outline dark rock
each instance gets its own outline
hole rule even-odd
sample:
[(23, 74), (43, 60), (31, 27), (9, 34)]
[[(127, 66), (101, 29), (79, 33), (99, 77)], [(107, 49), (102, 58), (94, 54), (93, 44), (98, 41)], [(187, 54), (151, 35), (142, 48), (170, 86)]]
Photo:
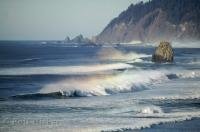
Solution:
[(161, 63), (164, 62), (173, 62), (174, 54), (172, 47), (169, 42), (160, 42), (159, 46), (156, 48), (155, 52), (152, 56), (152, 61), (155, 62)]
[(69, 43), (71, 41), (69, 37), (67, 36), (64, 41), (64, 42)]
[(77, 43), (81, 43), (85, 40), (84, 39), (82, 35), (79, 35), (77, 36), (71, 40), (72, 42)]
[(78, 44), (93, 44), (93, 43), (90, 39), (82, 37), (84, 36), (80, 34), (81, 35), (79, 35), (74, 38), (70, 40), (71, 39), (67, 36), (64, 41), (65, 43)]

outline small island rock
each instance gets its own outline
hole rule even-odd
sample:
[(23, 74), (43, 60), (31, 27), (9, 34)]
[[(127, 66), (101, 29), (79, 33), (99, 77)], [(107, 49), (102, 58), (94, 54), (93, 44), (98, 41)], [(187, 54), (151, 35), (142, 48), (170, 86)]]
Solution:
[(157, 47), (153, 55), (152, 56), (152, 61), (155, 62), (161, 63), (164, 62), (173, 62), (174, 54), (171, 44), (168, 42), (160, 42), (159, 46)]
[(93, 43), (90, 39), (82, 37), (84, 36), (80, 34), (81, 35), (76, 36), (75, 38), (71, 39), (67, 36), (64, 41), (64, 43), (77, 44), (93, 44)]
[(69, 37), (67, 35), (64, 41), (64, 42), (69, 43), (71, 41)]

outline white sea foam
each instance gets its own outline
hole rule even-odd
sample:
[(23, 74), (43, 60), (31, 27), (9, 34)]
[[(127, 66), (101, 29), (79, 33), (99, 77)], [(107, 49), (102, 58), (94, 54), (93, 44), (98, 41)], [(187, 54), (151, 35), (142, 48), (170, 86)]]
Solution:
[[(191, 70), (177, 69), (167, 69), (169, 70), (164, 69), (150, 70), (134, 69), (126, 71), (116, 73), (104, 74), (111, 70), (128, 68), (132, 68), (132, 66), (124, 63), (117, 63), (113, 64), (92, 65), (88, 66), (79, 66), (57, 67), (48, 67), (22, 68), (0, 69), (0, 75), (17, 75), (52, 74), (83, 74), (83, 75), (87, 74), (87, 76), (81, 76), (64, 79), (60, 81), (46, 85), (38, 92), (47, 94), (49, 93), (60, 92), (64, 96), (96, 96), (113, 94), (123, 92), (130, 92), (144, 90), (149, 88), (151, 84), (159, 83), (165, 81), (175, 78), (193, 78), (200, 77), (200, 70), (195, 70), (189, 71)], [(95, 74), (99, 72), (106, 72), (103, 74)], [(161, 96), (160, 97), (156, 96), (155, 98), (166, 98)], [(177, 97), (173, 95), (174, 99)], [(184, 95), (187, 96), (189, 95)]]
[(40, 91), (41, 93), (45, 93), (60, 92), (65, 96), (71, 96), (75, 95), (82, 96), (91, 96), (96, 95), (96, 96), (113, 94), (123, 92), (128, 92), (139, 91), (147, 89), (149, 89), (150, 85), (158, 83), (167, 81), (174, 78), (173, 76), (180, 78), (189, 78), (200, 77), (199, 71), (192, 71), (182, 70), (182, 72), (174, 70), (168, 71), (163, 69), (157, 70), (140, 70), (136, 69), (138, 70), (125, 71), (121, 73), (118, 73), (106, 75), (92, 75), (85, 77), (86, 76), (82, 77), (71, 78), (65, 79), (56, 83), (49, 84), (43, 87)]
[(200, 117), (200, 116), (199, 112), (192, 112), (190, 113), (185, 114), (180, 114), (180, 116), (178, 115), (175, 116), (170, 118), (170, 114), (166, 114), (166, 116), (162, 116), (165, 118), (158, 117), (160, 118), (155, 119), (157, 118), (139, 118), (141, 119), (136, 118), (136, 120), (132, 120), (132, 122), (135, 122), (129, 125), (125, 125), (123, 126), (119, 125), (118, 127), (122, 126), (120, 127), (122, 128), (117, 129), (106, 127), (108, 128), (103, 130), (106, 131), (124, 131), (131, 130), (129, 131), (138, 129), (141, 130), (139, 129), (149, 128), (153, 125), (157, 125), (163, 123), (172, 123), (179, 122), (183, 121), (190, 120), (195, 117)]
[(102, 64), (90, 65), (72, 66), (57, 66), (39, 67), (28, 67), (10, 68), (0, 68), (0, 75), (34, 75), (51, 74), (58, 74), (62, 75), (69, 74), (88, 74), (97, 72), (101, 72), (105, 71), (121, 69), (131, 68), (132, 66), (128, 64), (122, 63), (116, 63), (112, 64)]
[[(118, 62), (120, 63), (102, 64), (85, 65), (65, 66), (57, 66), (29, 67), (9, 68), (0, 68), (0, 75), (33, 75), (52, 74), (58, 74), (62, 75), (71, 74), (69, 75), (78, 74), (91, 74), (97, 72), (112, 71), (110, 70), (124, 69), (131, 68), (134, 66), (124, 63), (122, 63)], [(97, 54), (98, 59), (103, 60), (119, 60), (122, 62), (126, 62), (132, 60), (135, 62), (142, 62), (143, 60), (139, 58), (148, 57), (151, 55), (135, 53), (135, 52), (124, 53), (112, 47), (109, 48), (102, 48)], [(31, 61), (38, 60), (41, 58), (31, 58), (27, 59), (22, 60), (24, 61)]]
[(152, 64), (153, 62), (152, 61), (144, 60), (140, 58), (132, 60), (131, 60), (127, 62), (128, 64), (141, 63), (148, 64)]
[(39, 60), (41, 58), (25, 58), (27, 59), (23, 59), (22, 62), (30, 61)]
[(183, 70), (181, 71), (177, 71), (176, 75), (180, 78), (193, 78), (200, 77), (200, 70)]
[(158, 107), (147, 107), (143, 108), (140, 112), (143, 114), (151, 114), (158, 113), (162, 113), (162, 109)]
[(95, 95), (105, 95), (117, 93), (122, 92), (127, 92), (141, 90), (145, 89), (149, 86), (148, 85), (156, 81), (157, 83), (164, 80), (168, 80), (167, 76), (163, 72), (152, 70), (146, 70), (148, 71), (140, 70), (136, 70), (138, 71), (134, 71), (130, 72), (130, 71), (112, 75), (96, 75), (87, 77), (83, 77), (63, 80), (59, 82), (47, 85), (40, 90), (41, 93), (49, 93), (61, 91), (64, 95), (69, 96), (70, 93), (74, 93), (74, 91), (79, 92), (77, 93), (87, 94), (88, 96)]

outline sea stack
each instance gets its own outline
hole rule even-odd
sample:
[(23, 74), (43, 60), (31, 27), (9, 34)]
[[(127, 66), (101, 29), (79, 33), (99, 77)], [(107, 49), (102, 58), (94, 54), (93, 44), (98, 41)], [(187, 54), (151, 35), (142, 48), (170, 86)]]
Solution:
[(152, 56), (152, 61), (155, 62), (160, 63), (169, 62), (173, 62), (174, 54), (171, 44), (168, 42), (163, 42), (165, 41), (161, 42), (160, 43), (158, 47), (157, 47), (153, 55)]

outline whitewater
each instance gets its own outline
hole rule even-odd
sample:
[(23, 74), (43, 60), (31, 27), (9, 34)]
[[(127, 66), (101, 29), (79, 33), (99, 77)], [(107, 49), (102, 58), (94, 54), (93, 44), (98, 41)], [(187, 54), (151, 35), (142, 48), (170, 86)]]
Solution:
[(178, 122), (200, 117), (200, 48), (182, 48), (178, 47), (174, 49), (175, 55), (174, 63), (169, 63), (157, 64), (151, 62), (151, 55), (156, 47), (150, 46), (129, 45), (101, 46), (77, 46), (61, 44), (43, 44), (31, 42), (31, 44), (24, 43), (12, 44), (1, 42), (0, 49), (0, 131), (17, 131), (21, 132), (32, 131), (70, 131), (75, 132), (84, 131), (128, 131), (141, 130), (144, 128), (148, 128), (155, 124), (174, 122)]

